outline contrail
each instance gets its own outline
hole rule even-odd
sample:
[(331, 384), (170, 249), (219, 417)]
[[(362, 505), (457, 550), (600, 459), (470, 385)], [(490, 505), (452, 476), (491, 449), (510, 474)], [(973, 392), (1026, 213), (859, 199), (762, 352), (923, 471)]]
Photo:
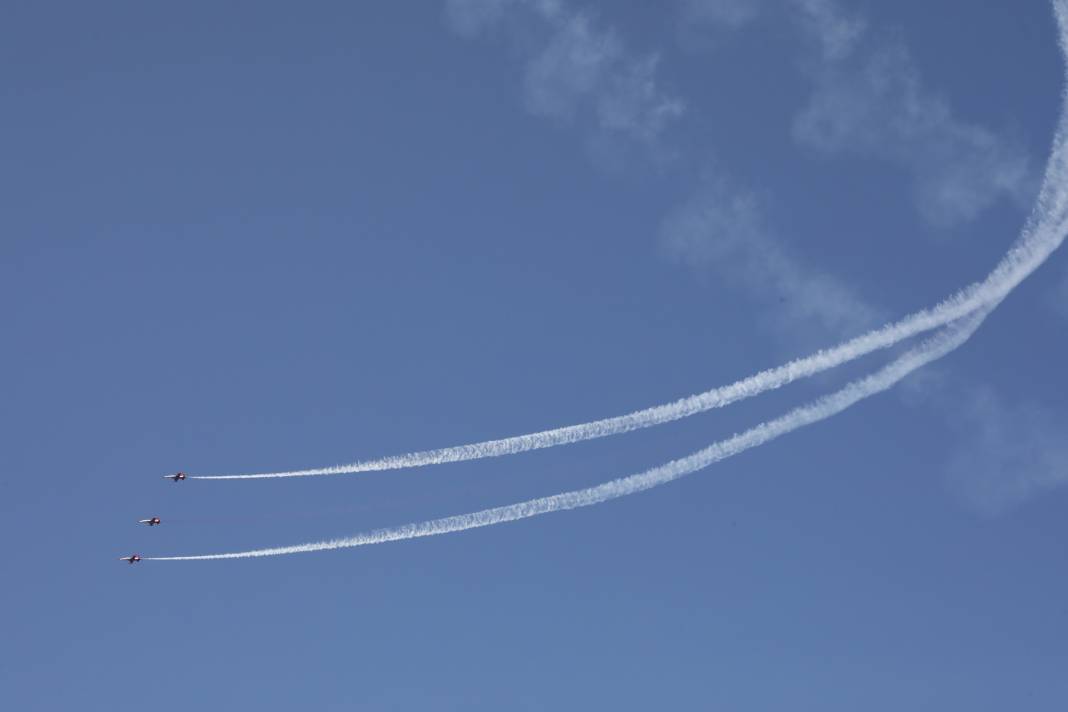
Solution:
[[(1020, 236), (985, 280), (970, 285), (931, 308), (920, 310), (898, 321), (830, 348), (723, 386), (669, 403), (614, 417), (522, 435), (463, 445), (390, 456), (344, 465), (269, 473), (197, 476), (189, 479), (214, 480), (264, 479), (332, 475), (399, 469), (501, 456), (615, 435), (666, 423), (725, 406), (830, 369), (881, 349), (888, 348), (912, 336), (944, 326), (977, 310), (997, 304), (1036, 269), (1063, 243), (1068, 219), (1065, 208), (1068, 201), (1068, 152), (1065, 145), (1065, 116), (1063, 111), (1037, 203)], [(1068, 53), (1068, 0), (1054, 0), (1053, 6), (1060, 33), (1059, 42), (1063, 52)]]
[(715, 463), (761, 445), (804, 426), (818, 422), (841, 412), (863, 399), (886, 390), (920, 367), (946, 355), (967, 341), (990, 311), (984, 308), (954, 323), (872, 375), (853, 382), (836, 392), (690, 455), (646, 471), (591, 487), (470, 513), (377, 530), (347, 538), (289, 546), (218, 554), (166, 557), (144, 557), (156, 561), (194, 561), (264, 557), (348, 548), (437, 535), (500, 524), (554, 512), (590, 506), (657, 487), (707, 467)]

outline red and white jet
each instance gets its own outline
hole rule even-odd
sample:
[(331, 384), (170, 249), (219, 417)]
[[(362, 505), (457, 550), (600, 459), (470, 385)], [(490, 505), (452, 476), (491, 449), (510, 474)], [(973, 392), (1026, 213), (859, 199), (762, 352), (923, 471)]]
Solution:
[(151, 517), (153, 518), (139, 520), (139, 523), (144, 524), (148, 526), (156, 526), (162, 523), (160, 517)]
[(180, 481), (185, 480), (187, 476), (184, 472), (180, 472), (174, 473), (176, 474), (164, 476), (164, 479), (170, 479), (176, 482)]
[(138, 554), (134, 554), (124, 557), (120, 557), (119, 560), (123, 560), (128, 562), (129, 564), (133, 564), (141, 561), (142, 557)]

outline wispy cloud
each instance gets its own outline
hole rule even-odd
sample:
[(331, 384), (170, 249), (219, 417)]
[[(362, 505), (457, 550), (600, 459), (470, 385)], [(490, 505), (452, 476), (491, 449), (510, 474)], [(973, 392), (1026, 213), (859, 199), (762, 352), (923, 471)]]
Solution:
[(534, 113), (561, 118), (570, 118), (584, 103), (587, 98), (595, 99), (604, 91), (611, 72), (619, 65), (623, 51), (621, 42), (614, 32), (594, 30), (588, 17), (575, 15), (558, 22), (546, 45), (527, 63), (525, 75), (525, 93), (527, 105)]
[(823, 63), (814, 76), (816, 87), (810, 101), (793, 122), (793, 135), (800, 144), (827, 155), (852, 154), (877, 158), (900, 165), (912, 174), (914, 192), (921, 215), (934, 225), (949, 226), (973, 219), (1003, 196), (1024, 203), (1032, 197), (1033, 176), (1028, 157), (1018, 145), (985, 128), (958, 120), (946, 100), (925, 88), (910, 53), (902, 44), (886, 44), (855, 60)]
[(733, 186), (722, 175), (706, 178), (695, 194), (668, 216), (661, 229), (661, 241), (670, 255), (698, 268), (711, 270), (722, 279), (735, 286), (746, 289), (758, 301), (773, 305), (782, 322), (804, 329), (816, 325), (837, 336), (864, 331), (881, 320), (882, 315), (843, 282), (801, 263), (772, 231), (764, 217), (758, 196)]
[(751, 25), (770, 11), (780, 14), (784, 13), (807, 30), (807, 35), (819, 44), (824, 55), (830, 59), (840, 58), (849, 53), (866, 28), (866, 23), (861, 17), (845, 13), (835, 0), (680, 0), (679, 11), (681, 25), (690, 33), (702, 30), (737, 30)]
[(858, 15), (850, 14), (844, 11), (835, 0), (789, 0), (789, 5), (798, 12), (801, 24), (805, 27), (807, 34), (819, 43), (825, 60), (840, 60), (849, 55), (858, 44), (867, 27), (866, 21)]
[(1003, 197), (1024, 205), (1030, 202), (1037, 184), (1027, 155), (1020, 145), (986, 128), (957, 118), (947, 100), (926, 87), (910, 51), (902, 42), (878, 39), (859, 45), (867, 25), (860, 16), (846, 14), (834, 0), (790, 0), (800, 11), (802, 28), (822, 47), (822, 56), (812, 76), (816, 88), (807, 105), (793, 121), (793, 135), (800, 144), (826, 155), (852, 154), (876, 158), (898, 165), (911, 173), (916, 202), (922, 216), (933, 225), (946, 227), (972, 220)]
[(1068, 422), (1046, 407), (1033, 402), (1009, 403), (988, 388), (981, 388), (955, 402), (963, 402), (963, 407), (957, 406), (958, 417), (955, 421), (960, 430), (960, 439), (949, 465), (951, 487), (971, 506), (984, 514), (998, 514), (1042, 492), (1068, 483)]
[(864, 17), (835, 0), (760, 0), (750, 3), (736, 3), (732, 0), (680, 0), (683, 20), (709, 27), (738, 29), (763, 16), (772, 17), (770, 10), (782, 10), (812, 47), (808, 73), (814, 87), (811, 97), (793, 121), (792, 134), (800, 146), (826, 157), (850, 155), (884, 161), (904, 169), (909, 174), (916, 205), (922, 217), (933, 226), (949, 227), (970, 221), (1005, 197), (1022, 206), (1029, 205), (1038, 183), (1026, 152), (1018, 141), (957, 116), (946, 98), (926, 86), (908, 47), (903, 42), (872, 34)]
[(608, 90), (598, 94), (597, 111), (601, 126), (610, 130), (651, 142), (658, 138), (667, 125), (683, 113), (684, 106), (681, 100), (664, 96), (657, 87), (656, 72), (660, 60), (657, 56), (651, 55), (625, 64), (619, 71), (612, 73), (608, 82)]
[(570, 8), (555, 0), (448, 0), (446, 7), (451, 26), (459, 33), (468, 37), (499, 28), (524, 58), (523, 93), (525, 105), (532, 113), (561, 121), (586, 121), (600, 133), (635, 140), (651, 146), (656, 145), (666, 127), (684, 112), (684, 104), (659, 87), (657, 72), (659, 59), (655, 53), (633, 55), (616, 31), (599, 24), (593, 16)]

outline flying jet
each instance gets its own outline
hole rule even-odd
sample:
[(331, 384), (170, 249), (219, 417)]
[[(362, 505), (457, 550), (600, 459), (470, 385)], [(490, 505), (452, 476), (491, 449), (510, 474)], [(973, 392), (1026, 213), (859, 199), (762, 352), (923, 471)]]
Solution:
[(172, 475), (164, 476), (164, 479), (170, 479), (176, 482), (181, 481), (186, 479), (186, 474), (183, 472), (178, 472)]
[(124, 557), (120, 557), (120, 561), (121, 560), (127, 561), (130, 565), (141, 561), (142, 557), (138, 554), (134, 554)]
[(139, 523), (144, 524), (148, 526), (156, 526), (162, 523), (160, 517), (151, 517), (153, 518), (139, 520)]

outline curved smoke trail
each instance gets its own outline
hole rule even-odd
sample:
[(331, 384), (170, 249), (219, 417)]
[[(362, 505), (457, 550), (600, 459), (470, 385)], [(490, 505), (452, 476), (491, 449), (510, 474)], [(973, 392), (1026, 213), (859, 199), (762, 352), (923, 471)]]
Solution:
[[(609, 418), (527, 434), (463, 445), (396, 455), (344, 465), (269, 473), (195, 476), (189, 479), (214, 480), (263, 479), (333, 475), (408, 468), (501, 456), (620, 434), (677, 420), (725, 406), (833, 368), (878, 350), (890, 347), (912, 336), (944, 326), (977, 310), (997, 304), (1046, 260), (1063, 242), (1068, 219), (1065, 208), (1068, 201), (1068, 152), (1065, 145), (1065, 119), (1062, 115), (1036, 205), (1020, 236), (986, 279), (966, 287), (934, 307), (918, 311), (900, 320), (833, 347), (723, 386), (669, 403)], [(1054, 0), (1054, 10), (1061, 30), (1060, 45), (1068, 53), (1068, 1)]]
[[(327, 475), (418, 466), (509, 454), (616, 434), (666, 422), (731, 403), (833, 367), (963, 317), (982, 307), (989, 311), (1049, 257), (1063, 242), (1068, 221), (1064, 207), (1068, 200), (1068, 152), (1066, 148), (1067, 112), (1063, 109), (1037, 203), (1019, 239), (984, 281), (972, 285), (931, 309), (919, 311), (902, 320), (827, 350), (726, 386), (671, 403), (622, 416), (531, 434), (462, 446), (389, 457), (346, 466), (273, 473), (203, 477), (196, 479), (243, 479)], [(165, 560), (262, 556), (354, 546), (442, 533), (510, 521), (552, 511), (588, 505), (651, 487), (704, 467), (731, 454), (753, 447), (795, 428), (837, 413), (861, 398), (889, 387), (905, 374), (886, 381), (888, 370), (901, 369), (902, 360), (918, 362), (915, 368), (957, 347), (939, 347), (937, 342), (924, 350), (910, 352), (871, 378), (853, 384), (830, 397), (684, 459), (644, 473), (593, 488), (471, 514), (374, 532), (350, 539), (241, 553), (198, 557), (174, 557)], [(1060, 32), (1059, 44), (1068, 58), (1068, 0), (1054, 0), (1053, 7)], [(856, 388), (866, 382), (877, 389), (858, 397)], [(958, 329), (956, 338), (962, 343), (971, 334)], [(974, 331), (986, 312), (969, 328)], [(782, 431), (784, 421), (796, 423)], [(827, 413), (813, 417), (821, 407)]]
[(347, 538), (282, 547), (217, 554), (168, 557), (144, 557), (156, 561), (186, 561), (255, 558), (348, 548), (437, 535), (500, 524), (554, 512), (590, 506), (662, 485), (763, 444), (806, 425), (818, 422), (839, 413), (863, 399), (886, 390), (916, 369), (949, 353), (964, 343), (980, 325), (990, 310), (980, 310), (948, 327), (875, 373), (851, 383), (834, 393), (690, 455), (646, 471), (591, 487), (470, 513), (377, 530)]

